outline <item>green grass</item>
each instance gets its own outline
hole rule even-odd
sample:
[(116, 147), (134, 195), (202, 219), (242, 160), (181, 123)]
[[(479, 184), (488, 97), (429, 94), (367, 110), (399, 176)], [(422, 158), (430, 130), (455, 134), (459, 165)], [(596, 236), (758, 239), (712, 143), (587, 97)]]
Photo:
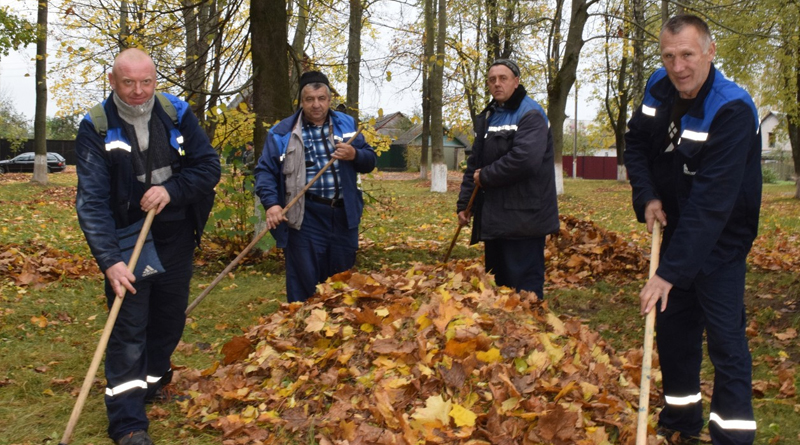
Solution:
[[(12, 277), (2, 270), (0, 282), (0, 444), (56, 444), (61, 437), (105, 322), (106, 314), (101, 277), (65, 278), (38, 289), (16, 285)], [(456, 191), (432, 195), (423, 181), (383, 181), (365, 178), (367, 205), (361, 229), (362, 247), (356, 266), (366, 272), (384, 267), (407, 268), (413, 262), (433, 263), (440, 262), (457, 228), (455, 214)], [(799, 407), (796, 397), (780, 398), (777, 370), (781, 363), (796, 363), (800, 358), (797, 339), (782, 342), (774, 334), (800, 328), (800, 317), (797, 310), (800, 288), (796, 275), (784, 272), (751, 271), (747, 279), (747, 305), (756, 334), (750, 341), (755, 363), (754, 378), (770, 383), (765, 396), (754, 400), (759, 426), (757, 444), (791, 444), (800, 442), (800, 427), (796, 420)], [(205, 370), (221, 359), (219, 352), (223, 344), (277, 309), (285, 297), (282, 256), (271, 252), (246, 262), (226, 277), (191, 315), (181, 344), (172, 359), (176, 366)], [(40, 245), (90, 257), (74, 212), (75, 173), (49, 175), (50, 185), (42, 187), (23, 181), (0, 180), (0, 255), (9, 244)], [(621, 286), (600, 282), (588, 289), (547, 289), (549, 307), (557, 313), (578, 316), (621, 351), (642, 345), (643, 325), (636, 296), (643, 283), (634, 281)], [(561, 213), (593, 221), (605, 229), (617, 231), (647, 247), (650, 241), (641, 224), (636, 223), (630, 205), (630, 189), (626, 183), (567, 179), (559, 204)], [(765, 185), (760, 232), (767, 235), (777, 230), (797, 234), (800, 230), (800, 201), (793, 200), (794, 184)], [(152, 419), (151, 434), (159, 444), (219, 444), (222, 439), (217, 433), (184, 428), (180, 411), (174, 404), (164, 404), (164, 416)], [(105, 433), (107, 424), (102, 395), (102, 366), (79, 422), (72, 444), (110, 444)], [(191, 283), (192, 301), (232, 258), (207, 251)], [(482, 246), (468, 247), (469, 229), (462, 230), (451, 258), (481, 258)], [(704, 379), (710, 381), (709, 367), (706, 363)], [(45, 327), (37, 325), (44, 317)]]

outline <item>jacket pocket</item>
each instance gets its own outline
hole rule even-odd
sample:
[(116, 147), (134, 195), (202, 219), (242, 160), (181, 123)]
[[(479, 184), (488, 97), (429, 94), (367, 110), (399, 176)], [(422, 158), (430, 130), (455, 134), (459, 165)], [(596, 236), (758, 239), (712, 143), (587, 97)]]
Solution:
[(502, 192), (503, 208), (513, 210), (535, 210), (541, 208), (541, 195), (533, 181), (526, 181), (518, 183), (503, 188)]
[(495, 161), (507, 153), (513, 144), (514, 138), (514, 132), (509, 129), (490, 133), (484, 142), (483, 157), (483, 165), (488, 165)]

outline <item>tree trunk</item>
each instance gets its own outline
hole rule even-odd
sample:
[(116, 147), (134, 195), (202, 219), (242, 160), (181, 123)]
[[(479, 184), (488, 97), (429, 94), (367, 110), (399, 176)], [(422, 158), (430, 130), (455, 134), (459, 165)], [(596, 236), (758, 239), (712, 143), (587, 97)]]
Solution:
[(632, 72), (633, 78), (631, 86), (631, 95), (635, 103), (639, 103), (642, 100), (644, 92), (644, 62), (645, 30), (646, 24), (644, 16), (644, 0), (632, 0), (633, 18), (632, 32), (633, 40), (633, 61)]
[(120, 18), (119, 20), (120, 24), (119, 45), (119, 50), (121, 51), (127, 48), (127, 39), (130, 34), (129, 25), (128, 27), (129, 9), (128, 2), (125, 0), (120, 1)]
[[(800, 199), (800, 124), (799, 126), (800, 116), (789, 116), (788, 121), (788, 130), (794, 165), (796, 186), (795, 199)], [(793, 75), (795, 84), (795, 108), (800, 102), (800, 59), (794, 59), (798, 61), (795, 63)]]
[[(789, 131), (792, 150), (792, 156), (794, 165), (796, 186), (795, 199), (800, 199), (800, 127), (797, 125), (800, 120), (800, 116), (796, 116), (792, 119), (789, 119)], [(800, 49), (795, 45), (794, 83), (795, 99), (794, 110), (800, 103)]]
[(194, 0), (183, 0), (183, 11), (186, 33), (185, 67), (184, 71), (185, 81), (186, 99), (201, 125), (205, 123), (205, 112), (207, 108), (206, 79), (207, 65), (210, 46), (209, 37), (217, 28), (216, 0), (207, 0), (198, 3)]
[(438, 27), (436, 45), (436, 62), (433, 66), (431, 80), (431, 129), (432, 151), (431, 186), (431, 191), (443, 193), (447, 191), (447, 167), (444, 160), (444, 136), (443, 113), (443, 77), (445, 57), (445, 42), (447, 30), (446, 25), (446, 0), (438, 0)]
[[(633, 56), (632, 52), (630, 48), (632, 29), (635, 25), (631, 26), (626, 20), (622, 25), (622, 39), (623, 37), (622, 53), (620, 59), (615, 98), (616, 104), (616, 114), (613, 124), (615, 138), (617, 165), (617, 181), (627, 181), (626, 170), (624, 164), (625, 138), (624, 138), (627, 128), (627, 120), (631, 89), (628, 80), (628, 66)], [(632, 6), (627, 0), (624, 4), (625, 17), (630, 17), (632, 12)]]
[(292, 101), (299, 98), (299, 91), (297, 91), (300, 76), (304, 70), (304, 66), (306, 62), (304, 52), (305, 39), (307, 35), (308, 25), (309, 7), (308, 0), (297, 0), (297, 22), (291, 48), (292, 55), (291, 59), (293, 63), (290, 78), (290, 98)]
[(290, 115), (292, 111), (291, 100), (289, 96), (287, 43), (288, 39), (286, 7), (286, 0), (272, 0), (264, 2), (260, 1), (251, 3), (251, 42), (253, 65), (253, 110), (256, 116), (254, 130), (255, 158), (259, 158), (266, 138), (267, 126)]
[(792, 151), (792, 156), (794, 163), (796, 190), (794, 197), (796, 199), (800, 199), (800, 170), (799, 166), (800, 154), (800, 128), (794, 118), (788, 118), (788, 134)]
[(48, 176), (46, 134), (47, 93), (46, 72), (48, 17), (48, 0), (39, 0), (38, 4), (37, 25), (37, 55), (35, 67), (36, 89), (36, 95), (34, 129), (35, 158), (32, 182), (43, 184), (48, 184)]
[[(219, 101), (221, 86), (222, 63), (221, 58), (217, 56), (212, 59), (213, 68), (212, 69), (213, 76), (212, 81), (212, 86), (211, 91), (215, 93), (210, 96), (208, 102), (208, 109), (213, 109), (218, 105)], [(214, 34), (213, 54), (218, 55), (223, 53), (223, 40), (222, 32), (219, 31)], [(206, 134), (213, 143), (218, 123), (216, 118), (206, 122)], [(215, 23), (219, 20), (220, 12), (217, 8), (213, 15)]]
[(362, 22), (364, 9), (362, 4), (362, 0), (350, 0), (350, 6), (348, 53), (347, 59), (348, 61), (346, 110), (347, 114), (354, 118), (357, 123), (359, 122), (359, 103), (360, 81), (361, 41)]
[(429, 142), (431, 134), (431, 81), (433, 68), (435, 64), (434, 57), (435, 19), (434, 6), (435, 0), (424, 0), (424, 16), (425, 26), (422, 71), (422, 81), (423, 85), (422, 98), (422, 108), (423, 116), (422, 121), (421, 150), (419, 166), (420, 170), (420, 179), (427, 179)]
[(486, 65), (487, 71), (492, 62), (499, 57), (500, 51), (500, 33), (501, 31), (498, 26), (498, 0), (486, 0), (486, 13), (487, 19), (486, 23), (487, 29), (487, 41), (486, 50), (487, 54)]
[[(251, 1), (250, 18), (251, 49), (253, 68), (253, 111), (255, 115), (253, 138), (255, 149), (255, 159), (259, 159), (267, 136), (267, 126), (278, 120), (289, 116), (292, 111), (292, 102), (289, 96), (289, 87), (288, 76), (289, 70), (287, 46), (288, 36), (286, 6), (286, 0)], [(260, 233), (266, 227), (258, 198), (255, 198), (255, 209), (256, 217), (261, 223), (255, 225), (255, 234)]]
[(563, 175), (558, 175), (562, 168), (563, 128), (568, 97), (576, 78), (576, 73), (581, 50), (585, 42), (582, 38), (582, 33), (588, 18), (588, 8), (598, 0), (572, 0), (572, 9), (567, 37), (563, 53), (563, 58), (559, 58), (560, 35), (560, 19), (554, 26), (555, 34), (551, 36), (553, 43), (550, 53), (551, 57), (555, 57), (550, 64), (548, 76), (549, 82), (547, 87), (548, 103), (547, 114), (551, 124), (551, 128), (555, 150), (555, 159), (557, 179), (562, 178), (556, 185), (558, 194), (563, 194)]

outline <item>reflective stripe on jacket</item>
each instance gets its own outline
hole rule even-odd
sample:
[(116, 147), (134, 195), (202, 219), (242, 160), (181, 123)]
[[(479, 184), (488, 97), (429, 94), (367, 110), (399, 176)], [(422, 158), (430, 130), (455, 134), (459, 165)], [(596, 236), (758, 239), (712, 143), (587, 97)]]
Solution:
[(638, 220), (644, 223), (644, 212), (648, 202), (655, 199), (662, 201), (667, 220), (658, 275), (679, 288), (687, 288), (700, 270), (708, 273), (726, 263), (746, 256), (757, 233), (761, 196), (761, 141), (759, 137), (757, 111), (748, 93), (727, 79), (712, 66), (709, 75), (690, 108), (681, 120), (680, 141), (671, 153), (665, 151), (673, 104), (678, 94), (663, 68), (655, 72), (648, 81), (643, 103), (629, 121), (624, 158), (633, 191), (633, 204)]

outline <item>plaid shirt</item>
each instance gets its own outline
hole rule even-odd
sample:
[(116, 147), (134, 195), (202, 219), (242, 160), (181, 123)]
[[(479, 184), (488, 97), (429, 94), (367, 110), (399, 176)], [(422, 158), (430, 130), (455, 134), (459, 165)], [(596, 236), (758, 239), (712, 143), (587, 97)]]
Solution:
[[(322, 126), (317, 126), (309, 122), (305, 122), (302, 131), (306, 163), (306, 183), (312, 180), (315, 175), (320, 171), (329, 160), (335, 149), (329, 139), (331, 126), (327, 122)], [(308, 192), (321, 197), (330, 199), (341, 198), (340, 189), (340, 179), (338, 169), (338, 160), (336, 160), (309, 189)]]

